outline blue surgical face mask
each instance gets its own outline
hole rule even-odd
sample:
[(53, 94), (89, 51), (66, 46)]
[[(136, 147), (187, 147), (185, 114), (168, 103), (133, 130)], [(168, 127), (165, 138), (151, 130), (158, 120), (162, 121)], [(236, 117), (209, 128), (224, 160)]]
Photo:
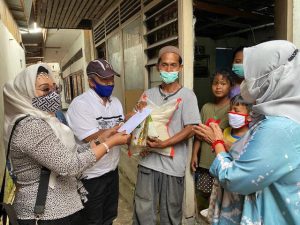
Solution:
[(160, 76), (164, 83), (169, 84), (174, 82), (178, 79), (179, 75), (179, 71), (172, 72), (160, 71)]
[(232, 70), (238, 77), (243, 78), (244, 78), (244, 71), (243, 64), (233, 64), (232, 69)]
[(101, 97), (110, 97), (112, 93), (114, 86), (115, 85), (102, 85), (98, 83), (97, 84), (94, 80), (95, 85), (94, 89), (97, 94)]

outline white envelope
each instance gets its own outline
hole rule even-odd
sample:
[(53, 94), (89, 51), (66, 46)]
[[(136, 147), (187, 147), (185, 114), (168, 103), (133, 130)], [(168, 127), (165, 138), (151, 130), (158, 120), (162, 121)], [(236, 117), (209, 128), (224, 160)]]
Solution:
[(150, 115), (152, 110), (149, 108), (145, 107), (142, 111), (139, 111), (135, 114), (127, 121), (118, 129), (118, 132), (121, 132), (126, 131), (126, 134), (130, 134), (136, 127), (146, 119), (146, 117)]

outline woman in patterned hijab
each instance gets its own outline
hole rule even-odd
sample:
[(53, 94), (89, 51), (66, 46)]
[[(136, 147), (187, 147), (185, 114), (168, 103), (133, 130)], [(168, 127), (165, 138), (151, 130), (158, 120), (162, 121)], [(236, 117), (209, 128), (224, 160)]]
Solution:
[[(4, 87), (4, 100), (5, 108), (4, 106), (5, 114), (4, 120), (5, 126), (5, 136), (4, 134), (5, 142), (5, 146), (7, 146), (10, 135), (11, 130), (13, 125), (17, 118), (24, 116), (28, 114), (37, 118), (41, 118), (49, 124), (55, 133), (61, 140), (67, 144), (71, 142), (74, 146), (72, 139), (74, 139), (72, 131), (68, 128), (60, 123), (53, 115), (53, 113), (49, 113), (49, 111), (54, 111), (60, 109), (60, 98), (56, 100), (54, 108), (51, 104), (49, 110), (45, 111), (47, 107), (45, 103), (43, 110), (37, 108), (33, 106), (33, 99), (38, 100), (35, 89), (36, 89), (36, 81), (44, 78), (49, 79), (51, 87), (55, 84), (50, 67), (46, 64), (40, 63), (28, 67), (15, 77), (15, 79), (6, 83)], [(57, 92), (52, 92), (52, 95), (56, 93)], [(38, 70), (43, 71), (38, 73)]]
[[(300, 137), (300, 81), (299, 77), (300, 71), (300, 56), (295, 45), (287, 41), (270, 41), (248, 48), (244, 48), (244, 62), (245, 80), (241, 88), (241, 93), (244, 99), (256, 103), (253, 107), (253, 114), (255, 121), (249, 132), (232, 146), (228, 153), (225, 148), (222, 133), (216, 124), (210, 124), (210, 128), (202, 125), (195, 128), (195, 133), (211, 143), (217, 156), (210, 169), (210, 173), (221, 183), (225, 190), (232, 193), (231, 199), (227, 198), (227, 201), (213, 218), (213, 224), (265, 224), (272, 225), (279, 224), (284, 225), (299, 224), (300, 218)], [(210, 131), (214, 134), (207, 138)]]
[[(80, 216), (80, 211), (83, 207), (80, 194), (78, 192), (78, 183), (76, 177), (80, 176), (81, 172), (90, 167), (98, 160), (106, 154), (113, 146), (127, 143), (129, 136), (122, 133), (116, 133), (116, 129), (112, 129), (102, 134), (100, 138), (106, 141), (101, 143), (97, 140), (81, 146), (76, 143), (72, 131), (55, 117), (54, 113), (60, 109), (60, 97), (57, 91), (55, 83), (52, 77), (51, 70), (46, 64), (37, 64), (28, 67), (15, 77), (13, 81), (7, 82), (4, 86), (5, 128), (5, 146), (8, 147), (8, 141), (11, 134), (10, 153), (16, 179), (16, 184), (18, 188), (13, 205), (17, 214), (19, 225), (25, 225), (36, 224), (38, 219), (40, 224), (62, 224), (66, 225), (81, 224), (85, 223)], [(48, 191), (44, 213), (37, 215), (34, 211), (35, 204), (42, 166), (45, 167), (52, 172), (49, 179)], [(23, 117), (25, 115), (29, 115), (19, 123), (11, 135), (12, 128), (17, 118)]]

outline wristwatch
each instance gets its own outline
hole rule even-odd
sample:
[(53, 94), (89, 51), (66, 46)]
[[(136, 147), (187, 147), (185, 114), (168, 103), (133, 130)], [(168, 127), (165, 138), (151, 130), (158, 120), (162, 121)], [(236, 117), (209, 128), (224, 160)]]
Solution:
[(95, 140), (94, 138), (94, 142), (96, 146), (101, 145), (99, 144), (103, 144), (104, 148), (105, 146), (106, 152), (107, 153), (109, 153), (110, 150), (108, 146), (105, 142), (102, 142), (98, 139), (100, 138), (96, 138)]
[(97, 139), (94, 139), (94, 143), (97, 145), (100, 145), (101, 144), (101, 140), (100, 142), (99, 138), (95, 138)]

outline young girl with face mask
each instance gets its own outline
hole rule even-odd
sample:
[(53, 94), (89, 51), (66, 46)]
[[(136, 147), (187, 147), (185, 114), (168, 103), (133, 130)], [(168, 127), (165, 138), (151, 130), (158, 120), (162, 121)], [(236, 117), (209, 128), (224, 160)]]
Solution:
[[(215, 73), (212, 84), (212, 92), (216, 101), (207, 103), (202, 107), (201, 112), (201, 119), (204, 124), (208, 123), (212, 121), (217, 121), (222, 129), (228, 128), (228, 118), (227, 114), (229, 110), (229, 106), (230, 100), (228, 95), (233, 83), (231, 79), (229, 71), (221, 71)], [(208, 170), (211, 164), (215, 157), (215, 154), (211, 152), (211, 147), (207, 143), (195, 138), (194, 140), (193, 153), (191, 163), (191, 169), (195, 172), (198, 166), (199, 178), (196, 182), (197, 196), (198, 200), (198, 209), (201, 210), (208, 208), (209, 199), (212, 188), (213, 183), (213, 179), (210, 175)], [(199, 155), (200, 157), (198, 161)]]
[[(250, 115), (251, 108), (251, 104), (244, 101), (241, 95), (235, 95), (230, 101), (230, 110), (228, 113), (229, 124), (230, 126), (224, 129), (223, 133), (224, 137), (224, 141), (227, 149), (229, 150), (233, 144), (241, 138), (249, 129), (249, 124), (251, 120)], [(231, 201), (232, 197), (231, 193), (227, 192), (222, 188), (217, 180), (214, 180), (212, 191), (210, 198), (209, 204), (209, 208), (201, 211), (200, 213), (211, 223), (213, 219), (217, 219), (222, 212), (221, 210), (223, 205), (227, 205)], [(231, 211), (233, 211), (237, 208), (233, 207)], [(234, 156), (235, 154), (233, 151), (232, 155)], [(228, 211), (225, 212), (228, 213)]]
[(250, 124), (251, 119), (249, 114), (251, 109), (251, 105), (243, 100), (242, 96), (240, 95), (235, 95), (230, 101), (230, 110), (228, 113), (229, 125), (231, 126), (224, 130), (224, 137), (231, 143), (233, 143), (246, 133), (249, 128), (248, 129), (249, 122)]

